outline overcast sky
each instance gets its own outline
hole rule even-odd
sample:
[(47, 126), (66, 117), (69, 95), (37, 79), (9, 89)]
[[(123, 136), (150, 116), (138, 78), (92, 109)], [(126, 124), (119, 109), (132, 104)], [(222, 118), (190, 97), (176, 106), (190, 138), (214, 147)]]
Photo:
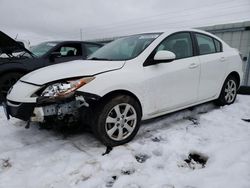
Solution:
[(80, 29), (82, 29), (83, 40), (123, 35), (156, 30), (165, 30), (169, 28), (188, 27), (194, 27), (241, 21), (250, 20), (250, 0), (0, 0), (0, 30), (4, 31), (12, 37), (14, 37), (18, 34), (19, 39), (29, 39), (33, 44), (44, 40), (73, 39), (80, 39)]

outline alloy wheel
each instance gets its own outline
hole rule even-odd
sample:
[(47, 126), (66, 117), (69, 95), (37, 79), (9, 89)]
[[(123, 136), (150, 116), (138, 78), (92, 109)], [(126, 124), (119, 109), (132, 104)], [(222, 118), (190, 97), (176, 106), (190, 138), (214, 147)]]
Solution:
[(137, 115), (136, 111), (133, 106), (127, 103), (121, 103), (123, 104), (119, 104), (113, 107), (108, 114), (107, 119), (106, 117), (105, 128), (106, 132), (110, 139), (117, 141), (121, 141), (125, 139), (130, 136), (133, 132), (136, 126), (137, 122)]
[(231, 79), (227, 82), (224, 92), (225, 90), (225, 101), (228, 103), (232, 103), (234, 100), (236, 96), (237, 92), (237, 85), (235, 81)]

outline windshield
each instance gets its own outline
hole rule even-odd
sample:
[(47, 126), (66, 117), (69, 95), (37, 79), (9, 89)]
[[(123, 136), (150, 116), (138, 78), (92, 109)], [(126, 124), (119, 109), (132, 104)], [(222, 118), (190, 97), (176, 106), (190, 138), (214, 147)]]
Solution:
[(55, 46), (59, 43), (57, 42), (45, 42), (43, 43), (42, 43), (31, 48), (31, 50), (30, 50), (35, 56), (40, 57), (42, 56)]
[(145, 34), (135, 35), (119, 39), (116, 40), (108, 44), (101, 48), (91, 55), (88, 59), (91, 60), (111, 60), (109, 61), (115, 60), (119, 61), (120, 60), (127, 60), (132, 59), (136, 57), (150, 45), (160, 34), (160, 33), (152, 33), (150, 34)]

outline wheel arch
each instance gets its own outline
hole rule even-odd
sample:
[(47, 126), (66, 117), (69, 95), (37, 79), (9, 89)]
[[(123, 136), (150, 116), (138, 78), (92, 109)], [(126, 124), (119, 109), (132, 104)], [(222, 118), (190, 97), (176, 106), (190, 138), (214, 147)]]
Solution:
[(225, 79), (222, 86), (219, 94), (217, 99), (215, 100), (215, 104), (219, 106), (223, 106), (225, 105), (232, 104), (236, 98), (237, 92), (236, 92), (234, 100), (230, 102), (227, 102), (224, 97), (225, 94), (224, 93), (223, 89), (225, 86), (225, 84), (228, 79), (228, 78), (233, 77), (235, 78), (237, 83), (236, 83), (238, 88), (239, 88), (241, 81), (240, 83), (241, 79), (240, 81), (241, 78), (239, 73), (235, 71), (233, 71), (229, 73)]
[[(234, 71), (229, 74), (228, 75), (225, 80), (226, 80), (231, 76), (235, 77), (237, 81), (237, 87), (239, 88), (240, 87), (241, 79), (239, 73), (235, 71)], [(224, 82), (225, 82), (225, 81), (224, 80)]]
[(142, 114), (143, 114), (143, 110), (142, 105), (138, 97), (133, 93), (127, 90), (126, 90), (120, 89), (122, 90), (115, 90), (108, 93), (103, 96), (102, 96), (101, 100), (105, 100), (104, 101), (108, 100), (113, 97), (119, 95), (127, 95), (134, 98), (138, 103), (140, 107), (141, 113)]

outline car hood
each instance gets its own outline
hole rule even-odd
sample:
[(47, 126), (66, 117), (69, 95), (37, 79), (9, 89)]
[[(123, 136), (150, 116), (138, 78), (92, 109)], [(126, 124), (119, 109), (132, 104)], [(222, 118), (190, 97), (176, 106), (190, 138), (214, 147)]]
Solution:
[(19, 52), (24, 51), (28, 52), (29, 54), (33, 54), (23, 46), (13, 39), (1, 31), (0, 32), (0, 54), (10, 54)]
[(43, 68), (39, 69), (28, 74), (21, 78), (20, 80), (29, 83), (38, 85), (42, 85), (59, 80), (70, 78), (85, 76), (91, 76), (102, 73), (122, 68), (125, 62), (126, 61), (103, 61), (83, 60), (75, 60), (77, 61), (72, 61), (64, 63), (53, 65)]

